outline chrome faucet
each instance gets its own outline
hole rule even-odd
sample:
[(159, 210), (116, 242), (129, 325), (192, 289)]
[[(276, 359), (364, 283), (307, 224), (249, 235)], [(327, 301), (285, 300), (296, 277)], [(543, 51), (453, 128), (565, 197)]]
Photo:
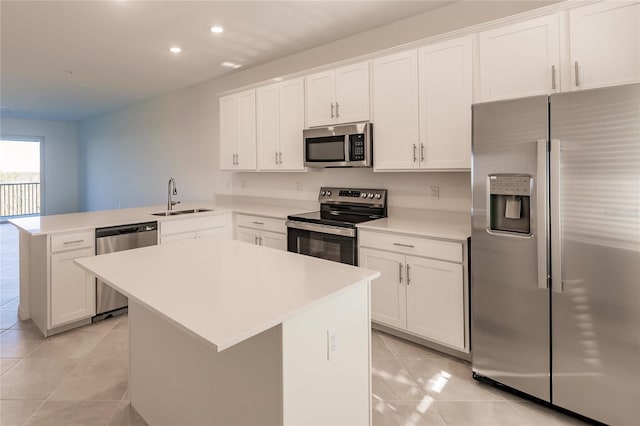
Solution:
[(181, 202), (179, 201), (172, 201), (171, 197), (173, 196), (171, 195), (177, 195), (177, 191), (175, 179), (172, 176), (169, 180), (168, 185), (168, 193), (167, 210), (172, 210), (172, 207), (177, 204)]

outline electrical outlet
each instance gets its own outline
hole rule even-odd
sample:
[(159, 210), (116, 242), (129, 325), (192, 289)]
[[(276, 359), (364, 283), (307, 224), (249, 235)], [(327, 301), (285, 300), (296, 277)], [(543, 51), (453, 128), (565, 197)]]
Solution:
[(331, 360), (335, 355), (338, 349), (337, 333), (336, 329), (327, 329), (327, 360)]
[(428, 187), (429, 191), (429, 195), (430, 199), (434, 200), (438, 200), (439, 198), (439, 186), (430, 186)]

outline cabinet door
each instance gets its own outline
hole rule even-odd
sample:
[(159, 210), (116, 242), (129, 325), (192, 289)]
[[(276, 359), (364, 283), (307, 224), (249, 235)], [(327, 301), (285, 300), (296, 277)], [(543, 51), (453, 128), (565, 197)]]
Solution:
[(640, 82), (640, 6), (639, 2), (614, 1), (612, 2), (602, 2), (570, 10), (570, 52), (571, 60), (570, 65), (571, 89), (583, 89)]
[(184, 240), (197, 238), (196, 237), (196, 233), (195, 231), (193, 232), (186, 232), (174, 234), (163, 236), (161, 236), (161, 242), (159, 243), (163, 244), (171, 242)]
[(369, 112), (370, 108), (369, 99), (369, 63), (368, 62), (340, 68), (335, 70), (335, 113), (336, 123), (346, 123), (369, 120)]
[(335, 72), (332, 70), (324, 72), (313, 74), (305, 78), (306, 92), (305, 104), (306, 124), (307, 127), (321, 126), (326, 125), (333, 124), (335, 119), (335, 106), (334, 102), (335, 94)]
[(195, 238), (211, 238), (213, 237), (226, 238), (230, 239), (230, 228), (226, 227), (220, 227), (216, 228), (212, 228), (208, 229), (200, 230), (196, 232)]
[(437, 341), (457, 348), (464, 349), (464, 315), (463, 270), (462, 265), (417, 257), (407, 256), (407, 330), (431, 340)]
[(278, 157), (280, 133), (280, 106), (279, 85), (275, 84), (256, 89), (256, 111), (257, 131), (258, 169), (263, 170), (273, 170), (278, 168)]
[(381, 276), (371, 282), (371, 301), (372, 319), (383, 324), (403, 329), (406, 329), (406, 280), (404, 262), (405, 257), (402, 255), (369, 249), (361, 248), (359, 252), (359, 262), (362, 267), (380, 272)]
[(375, 149), (374, 160), (374, 166), (376, 170), (395, 170), (418, 168), (419, 123), (418, 108), (418, 77), (417, 50), (410, 50), (374, 60), (373, 65), (373, 104)]
[(237, 132), (238, 136), (236, 165), (235, 170), (256, 170), (256, 120), (255, 89), (238, 94), (238, 130)]
[(245, 242), (252, 244), (258, 244), (258, 231), (240, 227), (236, 227), (236, 238), (234, 239)]
[(304, 170), (303, 147), (304, 111), (304, 93), (303, 78), (287, 81), (280, 83), (280, 121), (279, 154), (279, 168), (285, 170)]
[(287, 251), (287, 236), (284, 234), (263, 231), (259, 235), (260, 240), (260, 244), (264, 246), (281, 250)]
[(51, 311), (50, 326), (52, 327), (72, 321), (77, 320), (95, 315), (95, 277), (74, 263), (74, 259), (85, 257), (94, 256), (94, 247), (70, 251), (51, 255), (50, 294)]
[(472, 93), (472, 37), (470, 36), (424, 47), (419, 50), (420, 121), (420, 150), (421, 168), (432, 169), (469, 169), (471, 153), (471, 115)]
[(238, 137), (238, 98), (234, 95), (221, 97), (219, 102), (220, 110), (220, 168), (223, 170), (231, 170), (235, 168), (235, 159)]
[(481, 100), (485, 101), (510, 98), (514, 98), (558, 92), (560, 88), (559, 79), (559, 49), (558, 18), (555, 14), (479, 33), (480, 53), (480, 78)]

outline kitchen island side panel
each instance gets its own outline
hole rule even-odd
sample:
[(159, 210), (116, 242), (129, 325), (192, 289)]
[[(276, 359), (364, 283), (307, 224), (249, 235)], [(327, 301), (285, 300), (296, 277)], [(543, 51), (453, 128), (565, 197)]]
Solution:
[[(371, 425), (371, 418), (370, 301), (370, 281), (362, 281), (318, 305), (283, 322), (282, 327), (283, 353), (283, 381), (284, 425)], [(335, 351), (330, 354), (330, 333), (334, 336)]]
[(282, 341), (281, 326), (276, 326), (218, 353), (216, 347), (195, 337), (139, 303), (130, 299), (129, 303), (130, 351), (130, 366), (129, 379), (131, 404), (150, 425), (282, 425)]

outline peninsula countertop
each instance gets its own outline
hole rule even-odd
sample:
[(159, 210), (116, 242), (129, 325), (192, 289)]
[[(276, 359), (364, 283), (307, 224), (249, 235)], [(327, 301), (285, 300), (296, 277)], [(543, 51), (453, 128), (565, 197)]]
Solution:
[(211, 211), (192, 214), (171, 216), (155, 216), (153, 213), (166, 211), (166, 206), (150, 206), (121, 209), (94, 211), (44, 216), (38, 216), (12, 219), (8, 221), (22, 230), (33, 236), (77, 231), (95, 228), (153, 221), (165, 222), (197, 217), (218, 215), (233, 212), (237, 213), (285, 219), (288, 215), (306, 212), (310, 209), (268, 205), (256, 203), (220, 202), (189, 202), (175, 206), (175, 211), (199, 208), (211, 209)]
[(296, 314), (308, 309), (355, 284), (379, 277), (378, 272), (343, 264), (226, 239), (211, 238), (190, 240), (78, 259), (77, 264), (90, 271), (122, 293), (158, 313), (181, 328), (211, 344), (221, 351), (279, 324)]

